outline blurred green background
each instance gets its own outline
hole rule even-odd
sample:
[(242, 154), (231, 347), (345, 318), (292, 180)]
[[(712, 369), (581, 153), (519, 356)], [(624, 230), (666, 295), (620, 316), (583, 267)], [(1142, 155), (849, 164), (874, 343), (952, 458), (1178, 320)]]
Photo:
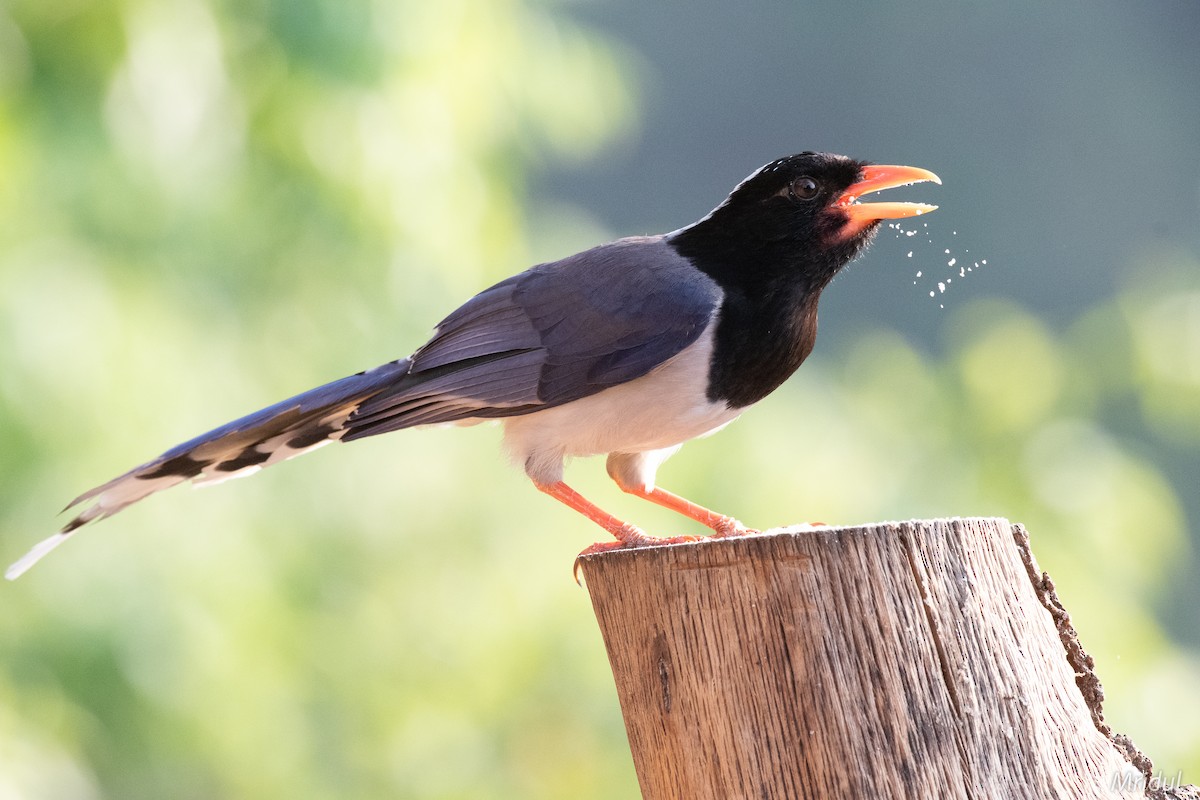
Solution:
[[(457, 302), (512, 272), (616, 236), (670, 230), (701, 216), (760, 163), (807, 148), (934, 169), (946, 184), (909, 192), (942, 208), (922, 223), (883, 229), (873, 249), (825, 293), (818, 351), (794, 380), (719, 436), (691, 444), (659, 473), (663, 485), (762, 528), (815, 518), (837, 524), (919, 516), (1002, 515), (1028, 524), (1040, 562), (1054, 576), (1108, 691), (1106, 714), (1169, 774), (1200, 781), (1200, 78), (1200, 6), (1190, 0), (1078, 3), (771, 4), (420, 0), (4, 0), (0, 5), (0, 558), (7, 564), (52, 530), (65, 500), (188, 437), (297, 391), (409, 353)], [(325, 450), (242, 482), (157, 497), (78, 537), (19, 582), (0, 587), (0, 798), (606, 798), (638, 796), (610, 673), (586, 594), (570, 581), (571, 560), (599, 531), (535, 491), (500, 455), (496, 427), (408, 432)], [(584, 461), (567, 476), (602, 506), (660, 533), (697, 532), (675, 516), (618, 493), (597, 461)]]

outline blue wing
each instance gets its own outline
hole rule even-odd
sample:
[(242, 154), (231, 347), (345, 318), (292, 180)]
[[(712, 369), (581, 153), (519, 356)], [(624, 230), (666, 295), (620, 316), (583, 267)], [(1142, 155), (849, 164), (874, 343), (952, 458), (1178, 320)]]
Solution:
[(420, 383), (385, 390), (366, 401), (347, 419), (345, 441), (420, 424), (456, 419), (512, 416), (566, 403), (647, 374), (695, 341), (715, 317), (722, 296), (718, 287), (658, 237), (619, 240), (556, 262), (538, 266), (485, 290), (441, 322), (434, 337), (413, 355), (410, 376), (417, 377), (428, 371), (447, 370)]

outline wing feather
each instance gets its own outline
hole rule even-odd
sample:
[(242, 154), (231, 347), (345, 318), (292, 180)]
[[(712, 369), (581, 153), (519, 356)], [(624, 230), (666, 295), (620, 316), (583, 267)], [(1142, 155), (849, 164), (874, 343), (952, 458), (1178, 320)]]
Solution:
[(414, 378), (429, 370), (453, 370), (412, 387), (396, 387), (369, 400), (347, 421), (346, 441), (418, 424), (409, 421), (404, 403), (412, 394), (445, 393), (482, 406), (479, 417), (500, 417), (526, 413), (576, 400), (644, 375), (691, 344), (715, 318), (722, 296), (717, 284), (695, 268), (660, 237), (642, 237), (616, 241), (559, 261), (540, 265), (485, 290), (441, 322), (434, 337), (411, 357)]

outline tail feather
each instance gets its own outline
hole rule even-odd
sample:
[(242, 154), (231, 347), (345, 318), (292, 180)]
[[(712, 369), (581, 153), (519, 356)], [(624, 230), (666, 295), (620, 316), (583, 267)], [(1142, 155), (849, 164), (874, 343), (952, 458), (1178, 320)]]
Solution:
[(420, 383), (409, 373), (410, 360), (401, 359), (305, 392), (227, 424), (170, 449), (158, 457), (76, 497), (65, 510), (87, 503), (58, 533), (40, 543), (5, 572), (6, 579), (16, 579), (83, 525), (112, 515), (150, 495), (189, 480), (198, 485), (215, 483), (235, 477), (241, 477), (342, 438), (347, 419), (361, 404), (385, 390), (395, 391), (407, 382)]

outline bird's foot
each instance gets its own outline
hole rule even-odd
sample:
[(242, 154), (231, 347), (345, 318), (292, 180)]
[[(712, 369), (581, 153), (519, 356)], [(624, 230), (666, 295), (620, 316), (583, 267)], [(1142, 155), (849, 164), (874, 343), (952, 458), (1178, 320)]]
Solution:
[(669, 537), (658, 537), (642, 534), (640, 538), (633, 540), (629, 540), (594, 543), (579, 553), (578, 557), (586, 556), (623, 549), (636, 549), (646, 547), (695, 542), (708, 537), (697, 535), (684, 535)]
[(657, 546), (696, 542), (708, 537), (693, 535), (684, 535), (668, 537), (658, 537), (647, 534), (639, 528), (630, 524), (626, 524), (618, 531), (612, 531), (619, 540), (594, 543), (579, 553), (573, 565), (573, 576), (577, 584), (579, 583), (579, 571), (580, 559), (586, 556), (623, 549), (634, 549)]
[(739, 521), (731, 517), (722, 517), (711, 525), (714, 532), (714, 538), (722, 538), (756, 534), (760, 532), (756, 529), (750, 528), (744, 525)]

